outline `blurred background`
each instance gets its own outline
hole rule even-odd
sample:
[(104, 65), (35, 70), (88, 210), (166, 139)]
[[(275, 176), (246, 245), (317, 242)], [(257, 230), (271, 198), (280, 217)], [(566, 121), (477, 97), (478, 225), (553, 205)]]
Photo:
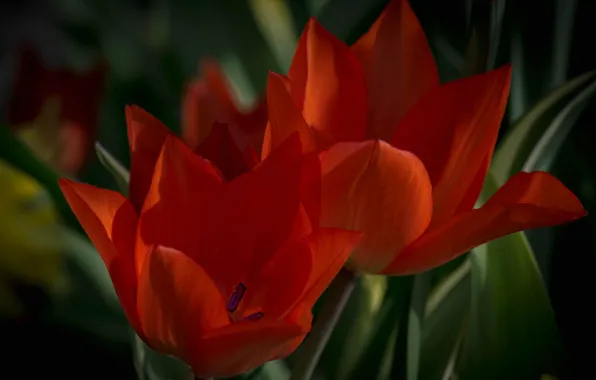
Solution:
[[(124, 106), (138, 104), (179, 133), (183, 97), (188, 85), (199, 76), (201, 59), (215, 60), (225, 72), (240, 108), (248, 110), (265, 89), (268, 70), (286, 74), (301, 30), (312, 15), (343, 41), (352, 43), (365, 32), (387, 4), (387, 0), (23, 0), (0, 4), (0, 102), (2, 109), (0, 148), (0, 344), (4, 346), (1, 379), (49, 377), (96, 379), (184, 379), (179, 363), (155, 355), (138, 342), (125, 320), (102, 262), (65, 204), (54, 181), (64, 175), (102, 187), (118, 189), (118, 183), (94, 152), (95, 139), (126, 168), (129, 164)], [(489, 68), (512, 62), (513, 72), (510, 101), (501, 130), (495, 174), (507, 178), (510, 172), (529, 168), (551, 171), (577, 195), (590, 215), (567, 226), (534, 231), (495, 243), (421, 277), (390, 279), (368, 276), (361, 281), (316, 373), (322, 379), (550, 379), (576, 379), (592, 372), (594, 279), (596, 248), (596, 148), (594, 137), (596, 114), (596, 56), (591, 51), (596, 33), (596, 3), (585, 0), (546, 0), (541, 2), (494, 0), (410, 0), (411, 6), (421, 21), (438, 64), (443, 83), (462, 77), (475, 54), (486, 57)], [(293, 359), (269, 364), (249, 376), (274, 379), (286, 378)], [(471, 38), (478, 38), (478, 51), (469, 48)], [(489, 261), (482, 254), (495, 249)]]

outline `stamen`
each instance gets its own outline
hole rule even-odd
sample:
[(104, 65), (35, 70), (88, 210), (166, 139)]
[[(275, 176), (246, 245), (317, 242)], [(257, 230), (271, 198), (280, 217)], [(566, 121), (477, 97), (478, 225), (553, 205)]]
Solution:
[(238, 307), (244, 295), (246, 290), (246, 287), (241, 281), (235, 288), (226, 305), (228, 312), (233, 313)]
[(261, 319), (263, 316), (264, 315), (263, 312), (257, 312), (243, 318), (241, 319), (244, 320), (252, 320), (256, 321)]

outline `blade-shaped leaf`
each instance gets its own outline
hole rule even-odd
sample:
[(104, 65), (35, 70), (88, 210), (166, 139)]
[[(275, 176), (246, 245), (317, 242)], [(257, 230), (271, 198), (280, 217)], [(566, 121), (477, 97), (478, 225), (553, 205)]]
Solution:
[(101, 163), (113, 176), (121, 192), (126, 196), (128, 195), (128, 185), (130, 178), (130, 174), (128, 170), (114, 157), (97, 141), (95, 145), (97, 155)]
[(547, 171), (549, 170), (560, 148), (571, 129), (575, 124), (581, 113), (586, 106), (596, 90), (596, 81), (593, 81), (590, 85), (585, 88), (570, 101), (553, 120), (536, 143), (525, 163), (523, 167), (524, 171), (540, 170)]
[(395, 333), (399, 321), (407, 317), (410, 304), (410, 297), (413, 280), (413, 276), (405, 276), (403, 277), (393, 277), (389, 279), (385, 298), (377, 315), (376, 323), (368, 341), (364, 348), (353, 369), (347, 378), (353, 380), (358, 380), (366, 378), (377, 378), (385, 359), (389, 354), (392, 359), (393, 355), (390, 351), (393, 347)]
[[(521, 170), (530, 154), (547, 129), (554, 123), (555, 118), (578, 97), (582, 97), (582, 93), (589, 88), (596, 77), (596, 71), (591, 71), (575, 78), (564, 84), (544, 98), (514, 124), (511, 127), (509, 131), (500, 144), (493, 159), (491, 168), (496, 178), (500, 183), (504, 183), (511, 175)], [(579, 110), (584, 103), (580, 101), (573, 108)], [(573, 115), (572, 111), (567, 111), (567, 115)], [(566, 122), (558, 122), (559, 126)], [(562, 127), (553, 127), (555, 130)]]
[(449, 365), (455, 355), (462, 337), (462, 331), (465, 326), (465, 320), (469, 317), (471, 289), (471, 266), (469, 260), (465, 260), (461, 265), (433, 289), (427, 301), (425, 316), (422, 333), (422, 344), (421, 348), (419, 378), (426, 380), (440, 380), (446, 378), (450, 375)]
[[(460, 379), (479, 379), (528, 378), (537, 377), (551, 364), (555, 364), (560, 345), (555, 317), (545, 288), (531, 249), (523, 233), (516, 233), (491, 242), (473, 250), (470, 256), (471, 264), (472, 295), (469, 325), (457, 371)], [(486, 179), (482, 197), (485, 201), (498, 187), (498, 182), (490, 172)]]
[(136, 333), (132, 332), (133, 348), (133, 359), (139, 380), (188, 380), (190, 372), (189, 367), (181, 361), (175, 358), (157, 353), (150, 348), (140, 339)]
[(323, 373), (330, 378), (344, 378), (351, 371), (356, 360), (362, 353), (365, 346), (364, 343), (370, 338), (387, 286), (387, 278), (383, 276), (362, 275), (358, 282), (342, 314), (326, 347), (319, 365)]
[(394, 349), (394, 358), (392, 368), (391, 378), (398, 380), (414, 380), (418, 379), (421, 343), (422, 328), (425, 315), (425, 308), (431, 283), (431, 272), (425, 272), (415, 276), (411, 285), (411, 294), (407, 299), (409, 304), (408, 313), (399, 320), (396, 342)]

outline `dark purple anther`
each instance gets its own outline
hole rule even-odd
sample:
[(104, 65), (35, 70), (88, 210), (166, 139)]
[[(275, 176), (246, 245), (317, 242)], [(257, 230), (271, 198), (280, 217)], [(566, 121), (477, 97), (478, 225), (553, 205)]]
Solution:
[(240, 282), (235, 288), (226, 305), (227, 309), (230, 313), (233, 313), (238, 307), (244, 295), (246, 290), (246, 286), (244, 284)]
[(244, 320), (255, 320), (253, 321), (259, 320), (263, 317), (263, 313), (261, 312), (257, 312), (243, 318), (241, 319)]

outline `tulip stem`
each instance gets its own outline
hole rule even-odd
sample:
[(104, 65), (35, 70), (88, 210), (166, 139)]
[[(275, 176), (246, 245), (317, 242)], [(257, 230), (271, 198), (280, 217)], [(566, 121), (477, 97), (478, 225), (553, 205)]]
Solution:
[(321, 355), (341, 314), (343, 311), (356, 283), (357, 275), (353, 272), (343, 268), (336, 277), (329, 287), (320, 312), (316, 320), (310, 333), (304, 343), (293, 367), (294, 368), (290, 380), (309, 380), (313, 373)]

